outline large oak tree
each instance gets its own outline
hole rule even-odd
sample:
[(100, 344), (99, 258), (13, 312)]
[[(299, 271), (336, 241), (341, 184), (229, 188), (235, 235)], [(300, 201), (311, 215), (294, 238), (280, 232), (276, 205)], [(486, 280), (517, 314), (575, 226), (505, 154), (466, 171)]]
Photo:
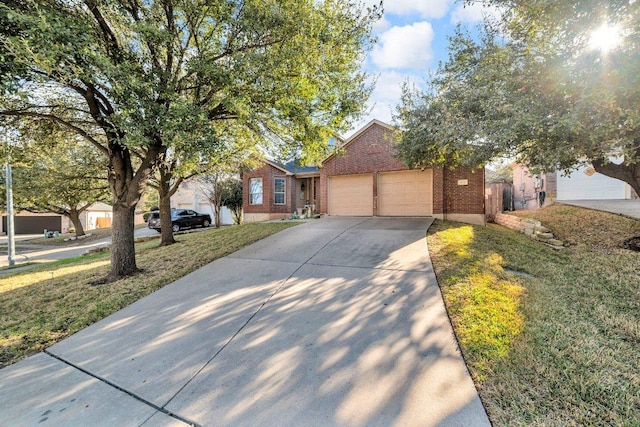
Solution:
[(363, 53), (370, 45), (371, 24), (380, 17), (380, 8), (363, 8), (359, 2), (348, 0), (35, 0), (5, 1), (0, 5), (0, 82), (3, 92), (0, 115), (18, 116), (36, 126), (51, 121), (85, 138), (107, 156), (113, 207), (113, 225), (110, 280), (137, 272), (133, 240), (134, 210), (148, 181), (175, 141), (205, 138), (215, 144), (216, 123), (230, 120), (253, 131), (256, 143), (274, 141), (290, 151), (317, 152), (334, 131), (343, 129), (361, 112), (369, 92), (360, 69)]
[[(640, 9), (638, 2), (582, 0), (569, 2), (545, 0), (518, 1), (514, 0), (486, 1), (502, 9), (502, 18), (485, 22), (478, 38), (461, 29), (450, 41), (450, 57), (439, 68), (426, 91), (405, 90), (398, 117), (404, 132), (400, 146), (401, 156), (412, 165), (459, 164), (479, 165), (499, 156), (514, 156), (537, 170), (570, 170), (581, 163), (589, 162), (600, 173), (626, 182), (640, 194)], [(624, 157), (624, 161), (610, 161), (614, 157)]]

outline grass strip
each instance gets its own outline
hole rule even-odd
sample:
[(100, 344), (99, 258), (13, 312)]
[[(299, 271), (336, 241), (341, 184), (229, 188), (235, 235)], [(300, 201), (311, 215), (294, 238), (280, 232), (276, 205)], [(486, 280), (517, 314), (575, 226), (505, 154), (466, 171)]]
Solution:
[(157, 239), (136, 243), (136, 257), (141, 273), (106, 285), (94, 286), (89, 284), (106, 276), (109, 268), (109, 253), (105, 252), (50, 263), (0, 278), (0, 367), (10, 364), (47, 347), (189, 273), (217, 259), (230, 254), (245, 246), (296, 224), (284, 222), (271, 223), (255, 223), (176, 236), (177, 244), (159, 248)]
[(540, 220), (563, 240), (572, 242), (574, 246), (559, 252), (532, 240), (520, 233), (492, 224), (482, 228), (437, 220), (429, 231), (428, 240), (429, 249), (446, 305), (468, 365), (494, 426), (544, 425), (549, 426), (584, 425), (640, 425), (640, 254), (618, 247), (623, 237), (628, 237), (640, 229), (640, 221), (578, 208), (557, 206), (549, 210), (542, 209), (526, 214)]

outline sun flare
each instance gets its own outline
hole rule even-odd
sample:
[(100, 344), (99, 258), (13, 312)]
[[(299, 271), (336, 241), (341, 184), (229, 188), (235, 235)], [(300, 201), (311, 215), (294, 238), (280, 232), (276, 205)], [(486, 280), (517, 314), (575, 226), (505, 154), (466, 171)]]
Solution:
[(602, 26), (592, 32), (590, 38), (589, 43), (590, 49), (599, 50), (604, 53), (605, 53), (617, 47), (621, 41), (621, 32), (618, 26), (607, 24), (603, 24)]

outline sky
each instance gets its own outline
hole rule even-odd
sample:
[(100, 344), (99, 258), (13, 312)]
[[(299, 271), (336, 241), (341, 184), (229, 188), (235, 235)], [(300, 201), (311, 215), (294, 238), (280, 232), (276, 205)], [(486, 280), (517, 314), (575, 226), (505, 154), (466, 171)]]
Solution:
[[(392, 124), (392, 115), (400, 100), (402, 83), (406, 81), (423, 88), (429, 72), (436, 69), (439, 61), (445, 61), (447, 57), (448, 36), (452, 35), (457, 24), (461, 23), (471, 28), (480, 23), (484, 14), (493, 13), (493, 10), (483, 7), (481, 2), (466, 7), (461, 3), (454, 0), (384, 0), (384, 16), (374, 27), (374, 34), (379, 40), (364, 62), (365, 71), (377, 80), (368, 105), (368, 113), (357, 123), (352, 132), (373, 119)], [(378, 4), (380, 0), (364, 0), (365, 4), (370, 5)]]

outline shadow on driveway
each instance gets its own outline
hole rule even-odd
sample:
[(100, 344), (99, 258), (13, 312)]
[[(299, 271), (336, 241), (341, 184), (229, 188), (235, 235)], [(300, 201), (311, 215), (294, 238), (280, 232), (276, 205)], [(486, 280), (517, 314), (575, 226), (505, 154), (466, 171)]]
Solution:
[[(225, 258), (216, 261), (51, 347), (48, 351), (0, 371), (0, 417), (11, 424), (37, 424), (45, 414), (52, 424), (137, 425), (177, 425), (183, 422), (200, 425), (323, 426), (426, 426), (445, 425), (490, 426), (454, 339), (428, 255), (425, 236), (430, 219), (330, 218), (287, 229)], [(34, 376), (34, 369), (45, 363), (48, 372), (44, 383)], [(106, 419), (104, 408), (110, 405), (113, 410)]]

